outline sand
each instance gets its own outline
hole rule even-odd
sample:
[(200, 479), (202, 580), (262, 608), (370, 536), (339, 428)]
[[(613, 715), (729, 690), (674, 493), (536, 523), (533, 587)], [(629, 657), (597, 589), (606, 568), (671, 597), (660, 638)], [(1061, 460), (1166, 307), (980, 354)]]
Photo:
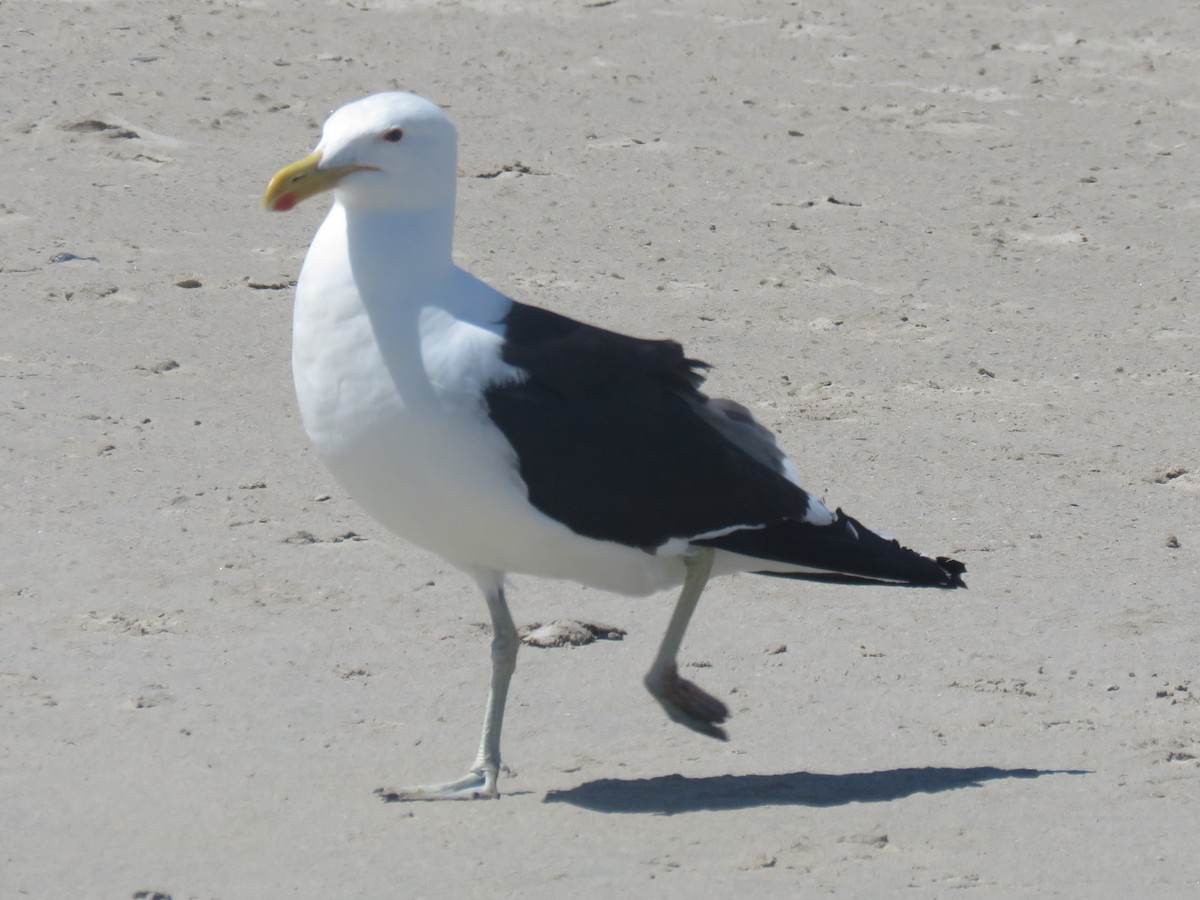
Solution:
[[(0, 206), (0, 460), (0, 896), (102, 898), (792, 896), (1195, 897), (1200, 883), (1200, 588), (1200, 348), (1196, 266), (1200, 13), (1179, 3), (941, 4), (702, 2), (146, 2), (1, 4), (4, 185)], [(459, 261), (518, 298), (646, 337), (676, 337), (714, 366), (710, 390), (742, 401), (776, 431), (816, 493), (919, 549), (965, 560), (970, 591), (952, 593), (805, 585), (739, 575), (710, 587), (683, 650), (686, 674), (731, 703), (730, 742), (712, 742), (668, 722), (641, 685), (673, 598), (631, 599), (519, 577), (510, 594), (518, 625), (578, 619), (625, 630), (624, 639), (521, 651), (506, 726), (503, 798), (467, 804), (384, 804), (373, 789), (458, 775), (474, 754), (488, 670), (486, 611), (466, 577), (379, 529), (341, 493), (305, 444), (289, 382), (291, 287), (326, 200), (275, 217), (258, 206), (269, 176), (311, 148), (330, 109), (371, 91), (410, 88), (447, 105), (461, 132)]]

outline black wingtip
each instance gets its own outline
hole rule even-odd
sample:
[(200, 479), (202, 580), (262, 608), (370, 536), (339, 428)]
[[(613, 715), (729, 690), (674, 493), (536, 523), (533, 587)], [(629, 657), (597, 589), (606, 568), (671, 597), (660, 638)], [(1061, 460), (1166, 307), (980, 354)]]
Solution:
[(772, 571), (767, 566), (755, 573), (826, 583), (870, 584), (947, 589), (967, 587), (962, 577), (967, 568), (962, 562), (945, 556), (933, 558), (918, 553), (902, 545), (897, 540), (880, 536), (839, 508), (828, 525), (817, 525), (792, 519), (766, 528), (740, 530), (712, 539), (696, 541), (754, 558), (805, 567), (804, 571)]

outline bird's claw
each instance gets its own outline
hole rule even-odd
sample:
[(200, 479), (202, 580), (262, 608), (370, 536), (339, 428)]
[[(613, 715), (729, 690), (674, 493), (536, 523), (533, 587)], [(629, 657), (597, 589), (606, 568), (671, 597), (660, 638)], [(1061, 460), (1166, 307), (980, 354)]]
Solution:
[(656, 677), (653, 672), (646, 680), (646, 686), (671, 719), (701, 734), (721, 740), (728, 740), (725, 730), (718, 726), (729, 718), (728, 708), (723, 702), (706, 692), (694, 683), (679, 676), (676, 665), (672, 664)]
[(384, 802), (495, 799), (499, 797), (497, 785), (497, 771), (490, 767), (473, 769), (460, 779), (441, 784), (394, 789), (378, 788), (374, 792)]

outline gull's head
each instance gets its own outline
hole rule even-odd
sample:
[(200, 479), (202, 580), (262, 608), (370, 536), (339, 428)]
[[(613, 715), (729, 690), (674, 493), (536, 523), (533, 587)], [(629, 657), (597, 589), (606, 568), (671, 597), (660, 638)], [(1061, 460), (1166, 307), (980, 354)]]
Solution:
[(372, 95), (338, 108), (324, 124), (321, 139), (312, 154), (280, 170), (272, 179), (263, 198), (264, 207), (273, 211), (287, 211), (306, 198), (334, 189), (338, 200), (348, 207), (393, 211), (415, 211), (453, 202), (456, 174), (456, 129), (438, 105), (411, 93), (389, 92)]

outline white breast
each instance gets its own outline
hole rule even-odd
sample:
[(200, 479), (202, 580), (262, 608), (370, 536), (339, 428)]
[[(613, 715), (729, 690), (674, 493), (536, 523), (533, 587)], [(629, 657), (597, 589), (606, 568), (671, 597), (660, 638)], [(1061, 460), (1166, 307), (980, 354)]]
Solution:
[(423, 305), (411, 295), (365, 301), (345, 259), (344, 229), (338, 227), (336, 206), (313, 243), (298, 282), (294, 322), (293, 369), (301, 416), (311, 442), (342, 487), (381, 524), (408, 540), (462, 566), (570, 579), (623, 593), (644, 594), (678, 583), (683, 575), (681, 561), (579, 536), (529, 505), (513, 449), (487, 416), (481, 395), (486, 384), (523, 376), (500, 358), (501, 335), (492, 323), (501, 319), (506, 298), (456, 268), (445, 273), (452, 284), (422, 286), (437, 296), (455, 295), (487, 310), (483, 317), (471, 316), (469, 302), (457, 311)]

